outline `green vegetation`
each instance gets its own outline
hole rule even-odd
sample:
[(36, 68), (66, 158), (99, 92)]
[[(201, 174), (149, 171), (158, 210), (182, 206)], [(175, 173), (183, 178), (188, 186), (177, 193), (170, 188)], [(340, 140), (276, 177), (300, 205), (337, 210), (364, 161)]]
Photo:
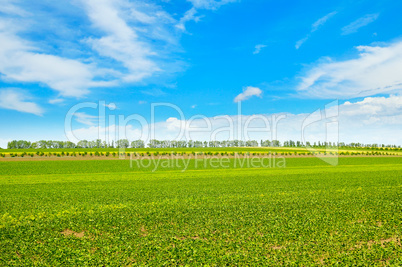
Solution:
[(0, 162), (0, 265), (69, 265), (73, 266), (94, 265), (195, 265), (267, 265), (290, 264), (307, 266), (317, 264), (362, 265), (402, 265), (401, 231), (402, 211), (402, 162), (400, 157), (350, 157), (340, 159), (340, 166), (332, 167), (315, 158), (286, 158), (286, 168), (235, 168), (235, 162), (232, 158), (228, 168), (221, 169), (207, 168), (196, 168), (196, 163), (193, 159), (184, 173), (178, 166), (151, 172), (153, 164), (146, 168), (130, 167), (130, 161), (44, 161)]
[[(315, 148), (315, 151), (311, 152), (303, 147), (227, 147), (223, 148), (219, 147), (208, 147), (204, 148), (129, 148), (123, 149), (124, 153), (132, 153), (138, 156), (150, 156), (156, 153), (159, 155), (169, 155), (202, 153), (209, 155), (218, 153), (218, 154), (230, 155), (234, 153), (241, 154), (239, 155), (248, 153), (252, 155), (255, 153), (261, 155), (274, 154), (290, 156), (295, 155), (309, 155), (321, 153), (322, 154), (326, 153), (336, 155), (345, 155), (349, 156), (358, 155), (371, 155), (375, 156), (382, 155), (402, 155), (402, 151), (398, 148), (349, 148), (335, 149)], [(95, 152), (99, 156), (106, 156), (107, 152), (109, 152), (108, 156), (118, 156), (120, 152), (118, 148), (64, 148), (42, 149), (12, 149), (2, 150), (0, 153), (0, 158), (3, 156), (11, 157), (30, 156), (41, 157), (62, 155), (60, 156), (94, 156)]]
[(126, 139), (122, 139), (109, 143), (100, 139), (91, 141), (81, 140), (76, 144), (72, 142), (68, 141), (41, 140), (36, 142), (32, 142), (24, 140), (15, 140), (8, 142), (7, 149), (70, 149), (81, 148), (90, 149), (95, 148), (99, 149), (106, 148), (146, 148), (144, 147), (160, 149), (195, 148), (225, 148), (266, 147), (272, 147), (276, 148), (280, 147), (291, 148), (303, 148), (307, 147), (318, 148), (322, 148), (361, 149), (361, 148), (374, 150), (379, 149), (402, 151), (401, 146), (380, 144), (371, 144), (353, 143), (347, 144), (343, 142), (316, 142), (312, 143), (308, 142), (304, 143), (300, 141), (295, 141), (289, 140), (282, 143), (277, 140), (260, 140), (260, 142), (253, 140), (244, 141), (240, 140), (210, 141), (195, 141), (191, 140), (187, 141), (161, 140), (151, 139), (147, 145), (143, 140), (136, 140), (131, 142)]

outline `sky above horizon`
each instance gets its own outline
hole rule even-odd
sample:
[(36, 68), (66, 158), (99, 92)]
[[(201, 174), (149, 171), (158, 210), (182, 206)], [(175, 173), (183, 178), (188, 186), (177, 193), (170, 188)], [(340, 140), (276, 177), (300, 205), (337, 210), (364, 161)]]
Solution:
[[(201, 126), (207, 118), (211, 124), (210, 130), (224, 127), (228, 123), (217, 120), (217, 116), (228, 116), (242, 128), (253, 115), (276, 116), (283, 115), (274, 136), (272, 132), (262, 132), (249, 136), (253, 139), (301, 140), (307, 116), (336, 100), (338, 128), (331, 141), (395, 144), (402, 145), (402, 16), (402, 2), (387, 0), (332, 1), (194, 0), (173, 1), (111, 0), (34, 1), (14, 0), (0, 0), (0, 147), (5, 147), (8, 141), (19, 139), (34, 141), (41, 140), (66, 140), (69, 136), (69, 130), (74, 131), (74, 140), (104, 138), (99, 132), (109, 131), (108, 136), (116, 136), (118, 116), (127, 117), (134, 114), (157, 132), (160, 139), (176, 139), (178, 128), (192, 129), (191, 124)], [(324, 120), (308, 129), (307, 139), (311, 141), (328, 139)], [(141, 138), (141, 125), (135, 118), (119, 131), (132, 140)], [(206, 140), (211, 139), (211, 133), (203, 130), (188, 138)], [(71, 129), (66, 129), (66, 119), (70, 109), (81, 105), (71, 117)], [(247, 138), (222, 133), (213, 136), (218, 139)], [(154, 103), (170, 103), (159, 107), (152, 113)], [(258, 128), (263, 122), (257, 119), (250, 124)], [(105, 124), (99, 125), (99, 117), (106, 118)], [(241, 103), (241, 115), (237, 114)]]

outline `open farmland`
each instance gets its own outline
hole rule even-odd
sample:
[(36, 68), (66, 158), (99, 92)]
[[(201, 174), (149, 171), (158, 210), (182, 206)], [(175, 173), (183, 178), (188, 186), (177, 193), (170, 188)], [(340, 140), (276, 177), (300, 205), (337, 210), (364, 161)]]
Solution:
[(402, 266), (402, 1), (336, 1), (146, 0), (100, 0), (48, 1), (0, 0), (0, 266), (271, 266)]
[(62, 161), (0, 162), (0, 265), (129, 265), (171, 265), (184, 264), (196, 265), (255, 264), (268, 265), (286, 264), (309, 265), (315, 264), (368, 265), (401, 265), (402, 251), (401, 241), (402, 221), (402, 163), (401, 157), (348, 157), (339, 159), (339, 166), (330, 166), (316, 158), (286, 158), (286, 168), (239, 168), (234, 159), (230, 159), (227, 168), (197, 167), (196, 160), (190, 160), (185, 172), (181, 166), (171, 166), (156, 169), (152, 162), (148, 167), (142, 168), (127, 161)]

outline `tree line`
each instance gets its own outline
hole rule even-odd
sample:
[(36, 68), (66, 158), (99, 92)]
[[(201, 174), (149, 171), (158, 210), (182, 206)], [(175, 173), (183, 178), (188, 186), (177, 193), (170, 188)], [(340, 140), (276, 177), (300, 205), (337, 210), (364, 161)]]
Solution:
[(31, 148), (36, 149), (81, 148), (153, 148), (199, 148), (208, 147), (212, 148), (217, 147), (287, 147), (313, 147), (318, 148), (322, 147), (355, 148), (401, 148), (401, 146), (380, 144), (373, 144), (351, 143), (347, 144), (343, 142), (308, 142), (304, 143), (300, 141), (289, 140), (282, 143), (277, 140), (262, 140), (259, 142), (255, 140), (244, 141), (240, 140), (212, 141), (195, 141), (191, 140), (187, 141), (161, 140), (151, 139), (147, 145), (143, 140), (135, 140), (130, 142), (128, 139), (120, 139), (109, 143), (100, 139), (90, 141), (82, 140), (75, 144), (75, 143), (68, 141), (41, 140), (36, 142), (32, 142), (23, 140), (15, 140), (8, 142), (7, 149), (27, 149)]

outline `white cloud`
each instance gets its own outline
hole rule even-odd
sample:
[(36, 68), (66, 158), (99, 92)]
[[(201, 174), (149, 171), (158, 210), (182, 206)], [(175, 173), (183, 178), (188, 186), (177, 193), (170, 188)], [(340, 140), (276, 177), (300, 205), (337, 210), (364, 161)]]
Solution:
[[(181, 70), (183, 65), (176, 53), (180, 51), (179, 39), (181, 35), (177, 28), (185, 29), (186, 20), (200, 20), (196, 13), (202, 9), (215, 9), (234, 0), (214, 1), (191, 1), (192, 7), (178, 22), (159, 5), (145, 0), (75, 0), (70, 3), (44, 2), (39, 1), (37, 5), (25, 5), (23, 1), (2, 0), (0, 8), (0, 79), (10, 84), (19, 82), (30, 83), (51, 88), (61, 97), (83, 97), (89, 94), (94, 87), (115, 87), (123, 83), (138, 84), (147, 84), (152, 77), (158, 76), (158, 81), (163, 81), (163, 77)], [(71, 25), (79, 21), (79, 28)], [(57, 99), (49, 102), (56, 103)]]
[(29, 15), (29, 13), (15, 5), (16, 4), (12, 3), (16, 1), (8, 0), (2, 0), (1, 2), (0, 9), (0, 13), (3, 13), (11, 15), (25, 16)]
[(65, 134), (70, 137), (70, 141), (77, 143), (78, 141), (83, 140), (94, 140), (98, 139), (105, 140), (110, 143), (118, 139), (123, 139), (128, 138), (130, 141), (140, 139), (140, 138), (144, 139), (144, 135), (140, 129), (136, 129), (131, 125), (122, 126), (114, 125), (103, 127), (95, 126), (91, 126), (86, 128), (82, 128), (76, 129), (71, 132)]
[(95, 116), (91, 115), (81, 112), (76, 112), (74, 114), (76, 121), (85, 125), (91, 126), (95, 125), (98, 121), (98, 116)]
[(108, 104), (104, 104), (104, 106), (108, 108), (110, 110), (116, 110), (117, 108), (116, 104), (114, 103), (110, 103)]
[(122, 64), (127, 69), (122, 74), (122, 79), (127, 82), (137, 82), (151, 76), (156, 72), (162, 71), (156, 59), (161, 56), (162, 50), (158, 51), (156, 47), (150, 44), (160, 41), (174, 43), (176, 42), (175, 38), (170, 34), (165, 25), (173, 25), (175, 22), (168, 14), (156, 6), (149, 4), (140, 4), (141, 2), (134, 3), (124, 0), (113, 1), (109, 0), (87, 0), (81, 1), (94, 28), (99, 29), (104, 35), (99, 38), (90, 37), (87, 41), (95, 51), (96, 51), (102, 56), (108, 57)]
[(12, 141), (12, 139), (4, 139), (0, 138), (0, 148), (4, 149), (8, 148), (7, 147), (8, 142)]
[(354, 21), (348, 25), (342, 28), (342, 35), (346, 35), (351, 34), (357, 32), (360, 28), (365, 26), (373, 22), (378, 18), (379, 14), (368, 14)]
[(346, 102), (339, 107), (339, 111), (340, 115), (339, 119), (340, 123), (340, 139), (349, 141), (349, 142), (362, 140), (361, 142), (369, 143), (392, 144), (402, 145), (402, 95), (392, 95), (388, 97), (368, 97), (363, 100), (354, 103)]
[(28, 82), (33, 82), (42, 83), (59, 92), (61, 96), (76, 97), (80, 97), (88, 93), (88, 88), (94, 86), (99, 86), (106, 85), (101, 82), (97, 82), (93, 81), (94, 77), (92, 66), (78, 61), (44, 53), (37, 48), (32, 44), (18, 37), (15, 28), (10, 21), (0, 20), (0, 38), (2, 41), (0, 44), (0, 71), (3, 75), (3, 79), (7, 81)]
[(238, 0), (219, 0), (221, 1), (213, 0), (187, 0), (192, 3), (195, 8), (204, 9), (216, 9), (223, 5), (230, 3), (238, 2)]
[(246, 100), (252, 97), (252, 96), (256, 96), (260, 97), (262, 93), (261, 89), (260, 89), (256, 87), (249, 86), (245, 88), (244, 88), (242, 93), (241, 93), (235, 97), (234, 101), (235, 103)]
[(263, 48), (267, 47), (268, 46), (263, 44), (259, 44), (255, 46), (255, 50), (254, 50), (253, 54), (259, 54)]
[(17, 89), (6, 89), (0, 91), (0, 108), (14, 110), (21, 112), (29, 113), (34, 114), (40, 116), (44, 113), (44, 110), (39, 106), (35, 103), (29, 101), (29, 97), (26, 97), (27, 93)]
[(181, 30), (184, 31), (186, 30), (185, 25), (185, 23), (189, 21), (193, 21), (197, 22), (200, 20), (201, 16), (196, 16), (197, 12), (197, 9), (193, 7), (192, 8), (188, 10), (180, 20), (176, 27)]
[(302, 77), (297, 89), (301, 95), (318, 98), (337, 98), (344, 99), (356, 97), (361, 97), (385, 93), (400, 92), (402, 88), (402, 42), (397, 42), (384, 47), (374, 46), (360, 46), (356, 48), (360, 52), (357, 58), (343, 61), (335, 61), (328, 59), (323, 63), (319, 63), (307, 70), (306, 74)]
[(319, 19), (315, 22), (312, 25), (312, 27), (311, 32), (315, 32), (320, 27), (326, 23), (330, 18), (337, 14), (337, 12), (335, 11), (333, 12), (332, 12)]
[[(352, 103), (348, 101), (341, 106), (342, 110), (342, 114), (346, 116), (365, 116), (366, 119), (371, 117), (375, 117), (380, 114), (384, 117), (402, 115), (402, 95), (391, 95), (388, 97), (369, 97), (365, 98), (361, 101), (356, 102)], [(398, 123), (401, 124), (402, 120)]]
[(295, 48), (298, 49), (309, 39), (310, 35), (307, 35), (307, 36), (297, 41), (295, 45)]
[(312, 24), (310, 33), (308, 34), (303, 38), (297, 41), (295, 45), (295, 48), (298, 49), (309, 39), (312, 33), (316, 31), (322, 26), (331, 18), (338, 13), (335, 11), (330, 13), (329, 13), (319, 19)]
[(154, 54), (151, 49), (144, 43), (139, 40), (136, 32), (131, 28), (127, 24), (119, 15), (120, 10), (116, 3), (108, 0), (99, 1), (91, 0), (89, 1), (84, 1), (89, 17), (95, 27), (103, 31), (106, 35), (98, 39), (94, 38), (87, 39), (92, 46), (100, 55), (112, 58), (119, 62), (123, 63), (126, 68), (130, 70), (129, 74), (124, 78), (133, 81), (139, 81), (155, 72), (160, 70), (156, 64), (148, 57)]
[(187, 11), (176, 25), (176, 29), (177, 28), (183, 31), (185, 31), (186, 30), (185, 23), (192, 21), (198, 22), (202, 17), (202, 15), (198, 16), (196, 16), (196, 15), (200, 9), (215, 10), (224, 5), (231, 3), (238, 2), (238, 0), (219, 0), (221, 1), (213, 0), (187, 0), (187, 1), (192, 3), (193, 6)]
[[(153, 138), (161, 140), (199, 140), (203, 141), (236, 139), (249, 140), (257, 140), (276, 139), (282, 142), (288, 140), (301, 140), (303, 131), (307, 141), (330, 141), (395, 144), (402, 145), (402, 96), (392, 95), (388, 97), (369, 97), (354, 103), (347, 102), (338, 106), (332, 106), (325, 114), (329, 114), (334, 110), (339, 110), (339, 117), (330, 118), (339, 122), (339, 136), (337, 131), (327, 133), (327, 125), (328, 121), (324, 118), (310, 124), (303, 124), (310, 114), (306, 113), (298, 114), (272, 114), (206, 117), (191, 118), (187, 120), (171, 117), (164, 121), (146, 125), (142, 128), (131, 125), (123, 126), (98, 127), (94, 126), (78, 129), (73, 131), (76, 137), (80, 139), (94, 139), (106, 137), (126, 138), (130, 140), (141, 139), (147, 141)], [(238, 130), (239, 126), (243, 130), (240, 137)]]
[(51, 104), (59, 104), (65, 101), (63, 100), (65, 99), (57, 98), (55, 99), (50, 99), (48, 102)]
[[(177, 22), (159, 6), (145, 1), (112, 0), (86, 1), (81, 0), (73, 1), (74, 5), (68, 7), (77, 11), (74, 20), (81, 20), (80, 27), (76, 28), (69, 25), (72, 14), (56, 16), (50, 11), (45, 11), (39, 7), (44, 5), (50, 9), (56, 8), (59, 13), (65, 11), (57, 3), (53, 4), (40, 3), (38, 9), (29, 13), (24, 11), (22, 2), (5, 0), (1, 3), (0, 12), (8, 14), (0, 17), (0, 72), (3, 80), (9, 83), (18, 82), (28, 82), (47, 86), (56, 91), (63, 97), (82, 97), (88, 94), (91, 88), (107, 86), (114, 87), (124, 82), (131, 83), (141, 82), (158, 72), (171, 73), (178, 71), (181, 65), (180, 61), (174, 57), (170, 57), (179, 49), (178, 36), (174, 30), (174, 26)], [(52, 37), (42, 41), (29, 41), (33, 33), (38, 36), (45, 33)], [(93, 28), (87, 26), (82, 16), (82, 8), (86, 13)], [(67, 51), (71, 45), (76, 52), (72, 54)], [(53, 27), (45, 25), (48, 21)], [(86, 36), (86, 40), (81, 40), (82, 36)]]
[(154, 96), (156, 97), (166, 95), (166, 93), (160, 89), (151, 89), (149, 90), (142, 90), (141, 93), (148, 95)]

